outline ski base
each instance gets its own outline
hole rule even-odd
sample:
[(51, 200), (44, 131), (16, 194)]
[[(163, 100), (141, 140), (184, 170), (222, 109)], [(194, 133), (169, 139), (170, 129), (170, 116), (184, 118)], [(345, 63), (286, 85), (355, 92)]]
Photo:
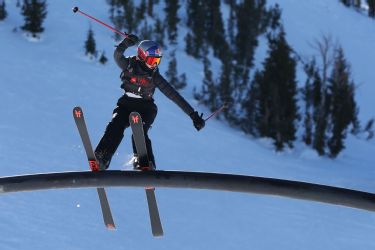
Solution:
[(145, 188), (148, 205), (149, 210), (152, 233), (154, 237), (160, 237), (164, 235), (164, 234), (161, 222), (158, 208), (155, 193), (155, 188), (153, 187), (147, 187)]
[[(131, 127), (134, 139), (140, 165), (140, 169), (143, 171), (150, 171), (154, 170), (150, 163), (148, 156), (147, 151), (144, 134), (143, 125), (142, 119), (139, 113), (135, 112), (132, 112), (129, 117), (129, 120)], [(149, 212), (152, 234), (156, 237), (160, 237), (164, 235), (163, 228), (161, 222), (158, 208), (155, 193), (155, 187), (145, 187), (147, 201)]]
[[(73, 116), (78, 130), (83, 144), (84, 146), (88, 161), (91, 171), (96, 172), (101, 170), (95, 156), (89, 136), (82, 109), (79, 107), (75, 107), (73, 110)], [(104, 188), (97, 188), (97, 191), (101, 207), (103, 219), (105, 226), (110, 230), (115, 230), (116, 228), (111, 211), (106, 192)]]

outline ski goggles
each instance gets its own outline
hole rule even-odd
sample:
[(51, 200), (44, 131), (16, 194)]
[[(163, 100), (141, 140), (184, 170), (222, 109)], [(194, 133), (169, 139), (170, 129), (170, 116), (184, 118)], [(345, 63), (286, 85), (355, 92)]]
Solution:
[(158, 66), (160, 64), (161, 58), (162, 57), (153, 57), (149, 56), (151, 57), (147, 57), (145, 61), (145, 63), (151, 66)]

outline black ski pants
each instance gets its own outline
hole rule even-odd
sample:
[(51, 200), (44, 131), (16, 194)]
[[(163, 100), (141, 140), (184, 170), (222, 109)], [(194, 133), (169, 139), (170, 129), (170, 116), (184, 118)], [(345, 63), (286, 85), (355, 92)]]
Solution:
[[(147, 150), (148, 152), (149, 160), (153, 162), (156, 167), (153, 153), (151, 141), (148, 136), (148, 131), (154, 121), (157, 114), (157, 107), (152, 99), (150, 100), (146, 100), (142, 98), (131, 98), (125, 94), (117, 101), (117, 106), (114, 110), (112, 119), (107, 126), (104, 134), (95, 150), (95, 154), (98, 160), (109, 164), (112, 158), (123, 138), (125, 129), (130, 126), (129, 119), (130, 113), (136, 111), (141, 115), (143, 122), (143, 126)], [(133, 154), (137, 154), (133, 136), (132, 137)]]

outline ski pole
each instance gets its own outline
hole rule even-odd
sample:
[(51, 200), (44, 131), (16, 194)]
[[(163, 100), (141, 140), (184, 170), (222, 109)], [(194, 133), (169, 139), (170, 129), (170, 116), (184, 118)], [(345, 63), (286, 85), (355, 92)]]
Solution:
[(214, 112), (208, 117), (205, 119), (204, 120), (205, 122), (212, 118), (213, 117), (217, 115), (221, 112), (226, 108), (228, 108), (229, 104), (230, 103), (225, 102), (219, 109)]
[(128, 38), (128, 34), (126, 33), (124, 33), (103, 22), (88, 14), (84, 12), (80, 11), (78, 7), (75, 7), (72, 9), (74, 13), (78, 13), (77, 12), (91, 19), (108, 28), (114, 32), (120, 35), (121, 35), (126, 38), (127, 36)]

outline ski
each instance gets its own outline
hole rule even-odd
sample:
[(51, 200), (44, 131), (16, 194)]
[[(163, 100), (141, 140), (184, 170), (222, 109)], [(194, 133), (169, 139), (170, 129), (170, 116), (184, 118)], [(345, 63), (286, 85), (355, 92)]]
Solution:
[[(151, 165), (148, 156), (145, 140), (143, 128), (143, 123), (140, 114), (136, 112), (132, 112), (129, 117), (129, 120), (131, 127), (138, 156), (138, 160), (142, 170), (151, 170), (155, 169)], [(155, 195), (155, 187), (145, 187), (146, 195), (148, 205), (151, 227), (153, 236), (158, 237), (163, 236), (163, 230), (160, 218), (159, 212)]]
[[(89, 136), (82, 109), (79, 107), (75, 107), (73, 110), (73, 116), (78, 130), (85, 150), (91, 171), (96, 172), (101, 170), (95, 156)], [(104, 223), (106, 227), (110, 230), (114, 230), (116, 228), (114, 222), (111, 211), (109, 203), (107, 197), (106, 192), (104, 188), (97, 188), (97, 191), (101, 207)]]

